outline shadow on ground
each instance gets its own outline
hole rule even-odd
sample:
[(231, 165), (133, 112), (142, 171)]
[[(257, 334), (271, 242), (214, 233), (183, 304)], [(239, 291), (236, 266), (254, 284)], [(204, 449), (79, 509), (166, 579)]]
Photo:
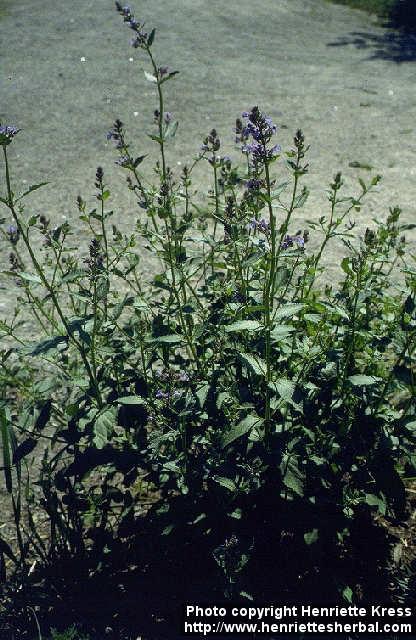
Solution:
[(389, 30), (381, 34), (362, 31), (352, 32), (341, 38), (326, 45), (329, 47), (337, 47), (353, 45), (358, 49), (370, 52), (369, 59), (381, 59), (391, 61), (397, 63), (412, 62), (416, 62), (416, 34), (402, 31)]

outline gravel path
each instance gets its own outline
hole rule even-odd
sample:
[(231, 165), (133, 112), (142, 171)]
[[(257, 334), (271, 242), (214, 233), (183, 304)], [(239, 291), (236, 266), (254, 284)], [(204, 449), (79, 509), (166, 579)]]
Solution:
[[(237, 114), (257, 103), (282, 126), (279, 136), (283, 149), (289, 147), (294, 130), (301, 126), (311, 147), (308, 183), (312, 194), (303, 215), (314, 219), (326, 211), (325, 189), (336, 170), (342, 170), (349, 185), (356, 178), (380, 173), (385, 177), (377, 194), (371, 196), (357, 223), (362, 229), (373, 215), (385, 215), (390, 205), (401, 204), (406, 221), (415, 220), (416, 184), (416, 43), (379, 27), (369, 15), (320, 0), (256, 0), (209, 0), (144, 0), (135, 4), (136, 17), (157, 28), (156, 54), (160, 63), (180, 70), (180, 74), (168, 87), (168, 107), (181, 123), (171, 151), (172, 165), (176, 170), (194, 155), (207, 131), (216, 126), (234, 157), (232, 128)], [(143, 77), (144, 60), (142, 52), (129, 47), (130, 30), (123, 26), (110, 0), (41, 0), (17, 0), (8, 3), (0, 22), (0, 120), (23, 128), (10, 150), (16, 192), (19, 186), (48, 180), (52, 183), (32, 196), (28, 210), (46, 213), (56, 222), (65, 217), (77, 220), (76, 195), (93, 196), (95, 168), (101, 163), (112, 190), (116, 221), (134, 220), (135, 211), (124, 186), (124, 173), (114, 164), (115, 152), (105, 135), (116, 116), (126, 123), (138, 155), (149, 148), (145, 133), (152, 129), (152, 113), (156, 105), (151, 86)], [(349, 162), (370, 165), (374, 171), (350, 167)], [(0, 305), (8, 295), (0, 278)], [(333, 268), (339, 260), (336, 248), (329, 261)], [(1, 254), (3, 264), (8, 253), (3, 243)]]

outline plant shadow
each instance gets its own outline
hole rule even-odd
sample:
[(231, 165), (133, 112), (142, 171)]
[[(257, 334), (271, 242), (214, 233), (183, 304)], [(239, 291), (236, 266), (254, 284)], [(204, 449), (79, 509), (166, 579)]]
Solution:
[(327, 47), (337, 47), (353, 45), (360, 50), (370, 52), (368, 60), (380, 59), (393, 62), (398, 64), (416, 61), (416, 34), (402, 30), (394, 30), (391, 29), (381, 34), (362, 31), (355, 31), (335, 41), (327, 43)]

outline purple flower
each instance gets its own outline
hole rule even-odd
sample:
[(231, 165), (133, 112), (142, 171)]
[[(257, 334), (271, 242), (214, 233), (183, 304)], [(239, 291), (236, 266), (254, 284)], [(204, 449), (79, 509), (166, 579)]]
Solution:
[(263, 181), (259, 179), (253, 178), (251, 179), (250, 179), (246, 182), (246, 186), (249, 191), (259, 191), (259, 190), (263, 185)]
[(20, 235), (19, 231), (17, 227), (13, 225), (9, 225), (7, 228), (6, 232), (8, 236), (9, 241), (14, 245), (18, 242)]
[(20, 130), (16, 126), (12, 125), (2, 125), (0, 128), (0, 146), (7, 146), (11, 142), (13, 138)]
[(249, 224), (250, 229), (256, 231), (256, 230), (267, 235), (269, 233), (270, 229), (270, 224), (263, 218), (260, 220), (256, 220), (254, 217)]
[(131, 166), (131, 161), (129, 157), (127, 156), (123, 156), (121, 157), (115, 161), (115, 163), (124, 168), (127, 168)]
[(164, 120), (166, 124), (168, 124), (172, 121), (173, 117), (171, 112), (165, 112), (164, 115)]
[[(277, 127), (273, 123), (270, 117), (262, 113), (257, 106), (252, 108), (251, 112), (243, 112), (242, 117), (247, 121), (245, 125), (238, 119), (236, 125), (236, 142), (243, 142), (242, 152), (252, 156), (254, 164), (270, 162), (277, 155), (280, 150), (280, 146), (275, 144), (272, 148), (268, 146), (272, 137), (277, 132)], [(247, 142), (251, 137), (253, 142)]]
[(286, 235), (282, 243), (281, 244), (281, 248), (283, 249), (287, 249), (294, 246), (295, 244), (300, 249), (304, 249), (305, 241), (304, 237), (303, 237), (299, 235), (294, 236)]
[(163, 391), (159, 389), (156, 391), (155, 397), (158, 399), (168, 399), (169, 397), (169, 393)]

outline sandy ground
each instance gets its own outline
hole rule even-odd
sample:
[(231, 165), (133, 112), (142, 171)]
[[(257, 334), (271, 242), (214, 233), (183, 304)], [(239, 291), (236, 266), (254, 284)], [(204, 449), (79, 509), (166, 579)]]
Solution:
[[(182, 165), (194, 156), (207, 132), (215, 125), (224, 140), (224, 150), (238, 160), (239, 156), (233, 145), (233, 127), (236, 116), (256, 103), (282, 126), (277, 137), (283, 148), (288, 148), (294, 131), (301, 126), (310, 145), (310, 172), (306, 181), (312, 192), (304, 213), (305, 218), (316, 218), (327, 211), (326, 188), (334, 173), (341, 169), (350, 185), (358, 175), (366, 179), (379, 172), (385, 180), (356, 219), (360, 229), (364, 229), (371, 217), (386, 215), (390, 206), (401, 204), (406, 222), (415, 219), (416, 183), (416, 42), (379, 27), (369, 15), (320, 0), (210, 0), (143, 0), (134, 6), (136, 17), (157, 28), (156, 53), (159, 63), (181, 71), (173, 83), (168, 84), (166, 109), (172, 111), (180, 123), (177, 138), (170, 149), (171, 165), (178, 174)], [(152, 85), (145, 80), (143, 70), (147, 68), (143, 53), (128, 46), (131, 32), (122, 22), (110, 0), (41, 0), (16, 0), (7, 4), (0, 21), (0, 122), (15, 124), (23, 129), (9, 149), (15, 190), (47, 179), (51, 184), (34, 194), (27, 205), (27, 212), (44, 213), (57, 223), (66, 217), (78, 223), (75, 196), (93, 197), (95, 168), (102, 164), (111, 190), (116, 223), (126, 225), (134, 220), (137, 211), (125, 187), (123, 171), (113, 163), (117, 156), (105, 134), (117, 116), (124, 121), (138, 155), (150, 149), (146, 133), (152, 130), (152, 116), (156, 101)], [(12, 297), (6, 279), (0, 275), (0, 314)], [(339, 248), (332, 249), (327, 258), (332, 269), (339, 263)], [(2, 240), (0, 263), (7, 264), (7, 248)], [(371, 165), (372, 171), (349, 167), (350, 162)], [(284, 165), (275, 165), (284, 180)], [(6, 188), (1, 177), (0, 190)], [(0, 158), (0, 176), (4, 168)]]

